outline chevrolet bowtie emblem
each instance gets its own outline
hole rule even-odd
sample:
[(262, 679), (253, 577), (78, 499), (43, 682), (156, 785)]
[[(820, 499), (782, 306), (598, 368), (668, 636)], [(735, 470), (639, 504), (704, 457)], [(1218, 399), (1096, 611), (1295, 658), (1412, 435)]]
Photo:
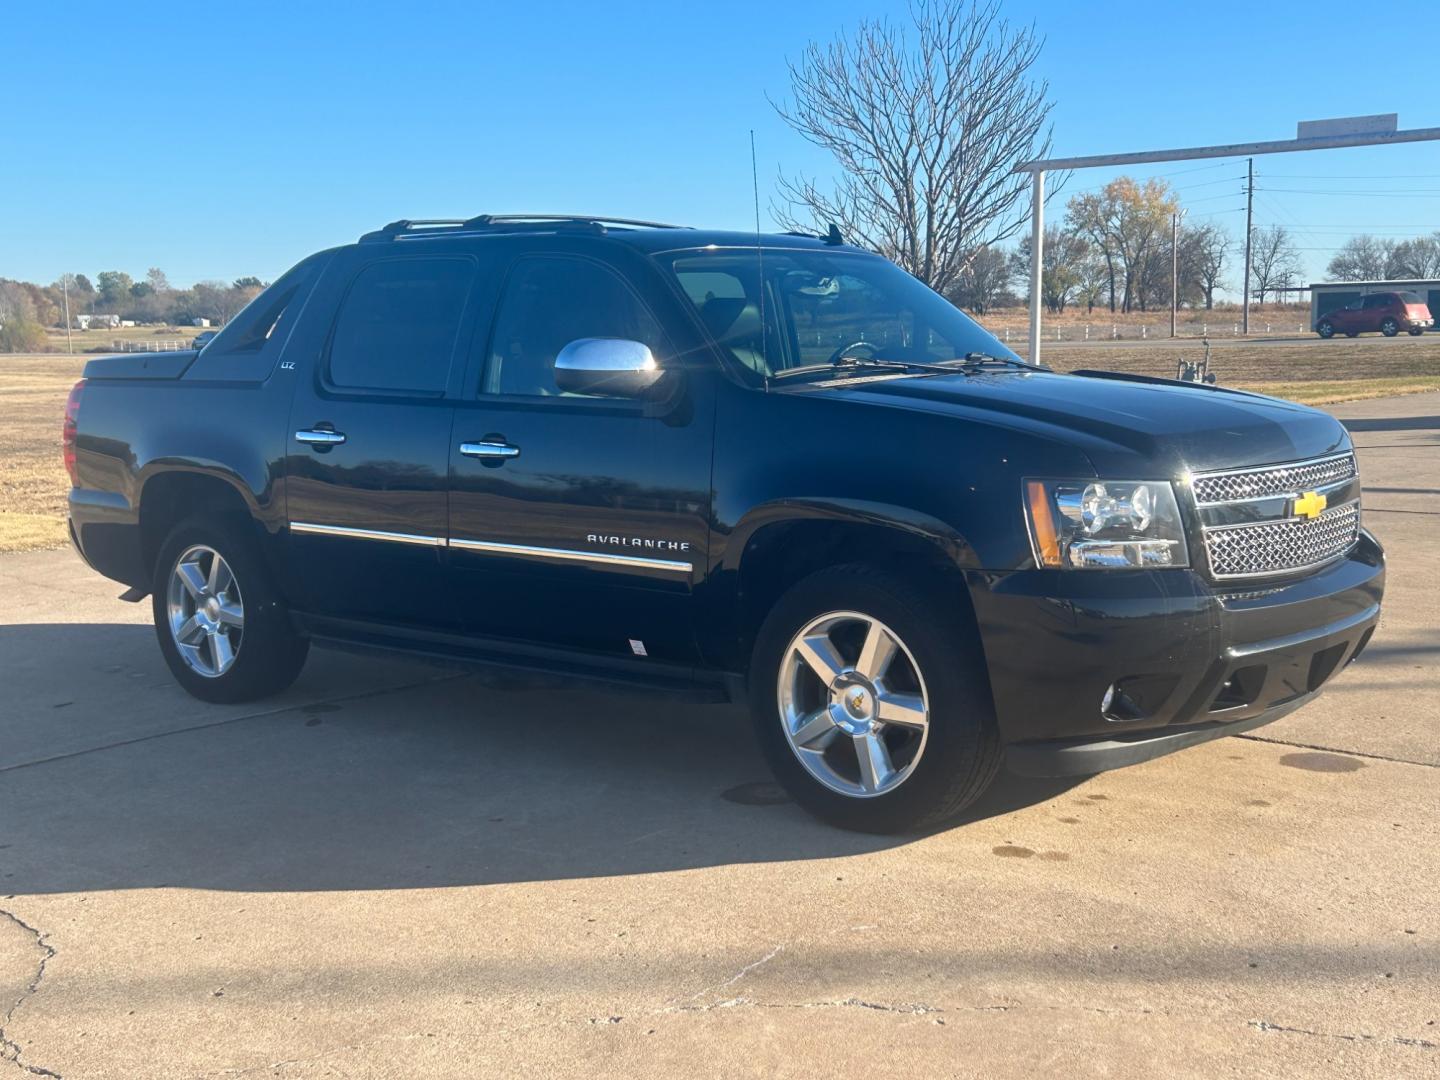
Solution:
[(1293, 515), (1310, 520), (1317, 518), (1327, 508), (1327, 499), (1325, 495), (1313, 491), (1304, 493), (1293, 501), (1291, 507)]

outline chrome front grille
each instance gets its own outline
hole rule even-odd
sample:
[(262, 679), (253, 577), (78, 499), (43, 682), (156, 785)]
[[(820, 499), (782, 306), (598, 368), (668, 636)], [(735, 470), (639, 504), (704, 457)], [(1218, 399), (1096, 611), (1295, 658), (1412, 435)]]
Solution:
[(1212, 572), (1216, 578), (1233, 578), (1285, 573), (1320, 565), (1348, 552), (1359, 537), (1359, 502), (1351, 502), (1327, 510), (1314, 520), (1292, 519), (1266, 523), (1205, 530), (1205, 542)]
[[(1360, 519), (1356, 461), (1350, 453), (1313, 460), (1196, 476), (1191, 485), (1202, 520), (1202, 534), (1212, 576), (1220, 580), (1268, 577), (1310, 569), (1347, 554), (1359, 539)], [(1346, 497), (1348, 501), (1327, 507), (1318, 517), (1308, 519), (1296, 513), (1293, 500), (1327, 488), (1331, 498)], [(1239, 514), (1264, 514), (1259, 520), (1228, 524)]]
[(1257, 498), (1292, 495), (1347, 480), (1357, 475), (1354, 455), (1349, 453), (1332, 457), (1297, 463), (1226, 472), (1196, 477), (1193, 486), (1196, 502), (1202, 505), (1225, 503)]

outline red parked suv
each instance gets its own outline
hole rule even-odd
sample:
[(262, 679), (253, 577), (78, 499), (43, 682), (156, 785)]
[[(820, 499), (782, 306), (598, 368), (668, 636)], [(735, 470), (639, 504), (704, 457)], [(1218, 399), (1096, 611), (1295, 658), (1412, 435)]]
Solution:
[(1337, 332), (1353, 338), (1361, 333), (1378, 331), (1387, 336), (1396, 336), (1402, 329), (1418, 337), (1434, 324), (1430, 310), (1420, 296), (1412, 292), (1382, 292), (1368, 294), (1342, 308), (1329, 312), (1321, 317), (1315, 328), (1321, 338), (1332, 338)]

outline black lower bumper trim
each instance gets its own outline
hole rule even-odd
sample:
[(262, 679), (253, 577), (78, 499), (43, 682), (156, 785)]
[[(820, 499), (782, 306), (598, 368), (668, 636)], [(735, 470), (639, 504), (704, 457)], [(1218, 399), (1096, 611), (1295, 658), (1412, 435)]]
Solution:
[(1131, 736), (1098, 741), (1093, 739), (1057, 740), (1012, 744), (1006, 748), (1006, 763), (1011, 772), (1025, 776), (1050, 777), (1091, 775), (1140, 763), (1211, 740), (1252, 730), (1270, 723), (1301, 707), (1318, 695), (1318, 690), (1274, 706), (1257, 716), (1228, 723), (1209, 723), (1173, 730), (1138, 732)]

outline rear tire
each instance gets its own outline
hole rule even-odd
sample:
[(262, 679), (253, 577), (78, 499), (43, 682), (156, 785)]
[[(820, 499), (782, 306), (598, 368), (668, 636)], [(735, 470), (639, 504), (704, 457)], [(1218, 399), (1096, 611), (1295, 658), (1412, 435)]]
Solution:
[(1382, 323), (1380, 328), (1383, 335), (1387, 337), (1393, 337), (1397, 335), (1399, 330), (1398, 322), (1393, 318), (1386, 318)]
[(1335, 331), (1333, 324), (1328, 321), (1323, 321), (1318, 325), (1317, 330), (1318, 335), (1323, 339), (1333, 338)]
[(301, 672), (310, 642), (294, 630), (287, 610), (270, 581), (250, 531), (250, 523), (242, 519), (193, 518), (177, 524), (161, 546), (156, 565), (152, 593), (152, 611), (161, 651), (174, 677), (187, 692), (204, 701), (219, 703), (245, 702), (269, 696), (288, 687)]
[(798, 583), (775, 604), (757, 636), (749, 673), (750, 704), (758, 739), (776, 778), (808, 812), (838, 827), (875, 834), (924, 830), (952, 819), (982, 794), (999, 771), (1001, 749), (979, 637), (968, 618), (906, 578), (866, 565), (849, 565), (822, 570)]

